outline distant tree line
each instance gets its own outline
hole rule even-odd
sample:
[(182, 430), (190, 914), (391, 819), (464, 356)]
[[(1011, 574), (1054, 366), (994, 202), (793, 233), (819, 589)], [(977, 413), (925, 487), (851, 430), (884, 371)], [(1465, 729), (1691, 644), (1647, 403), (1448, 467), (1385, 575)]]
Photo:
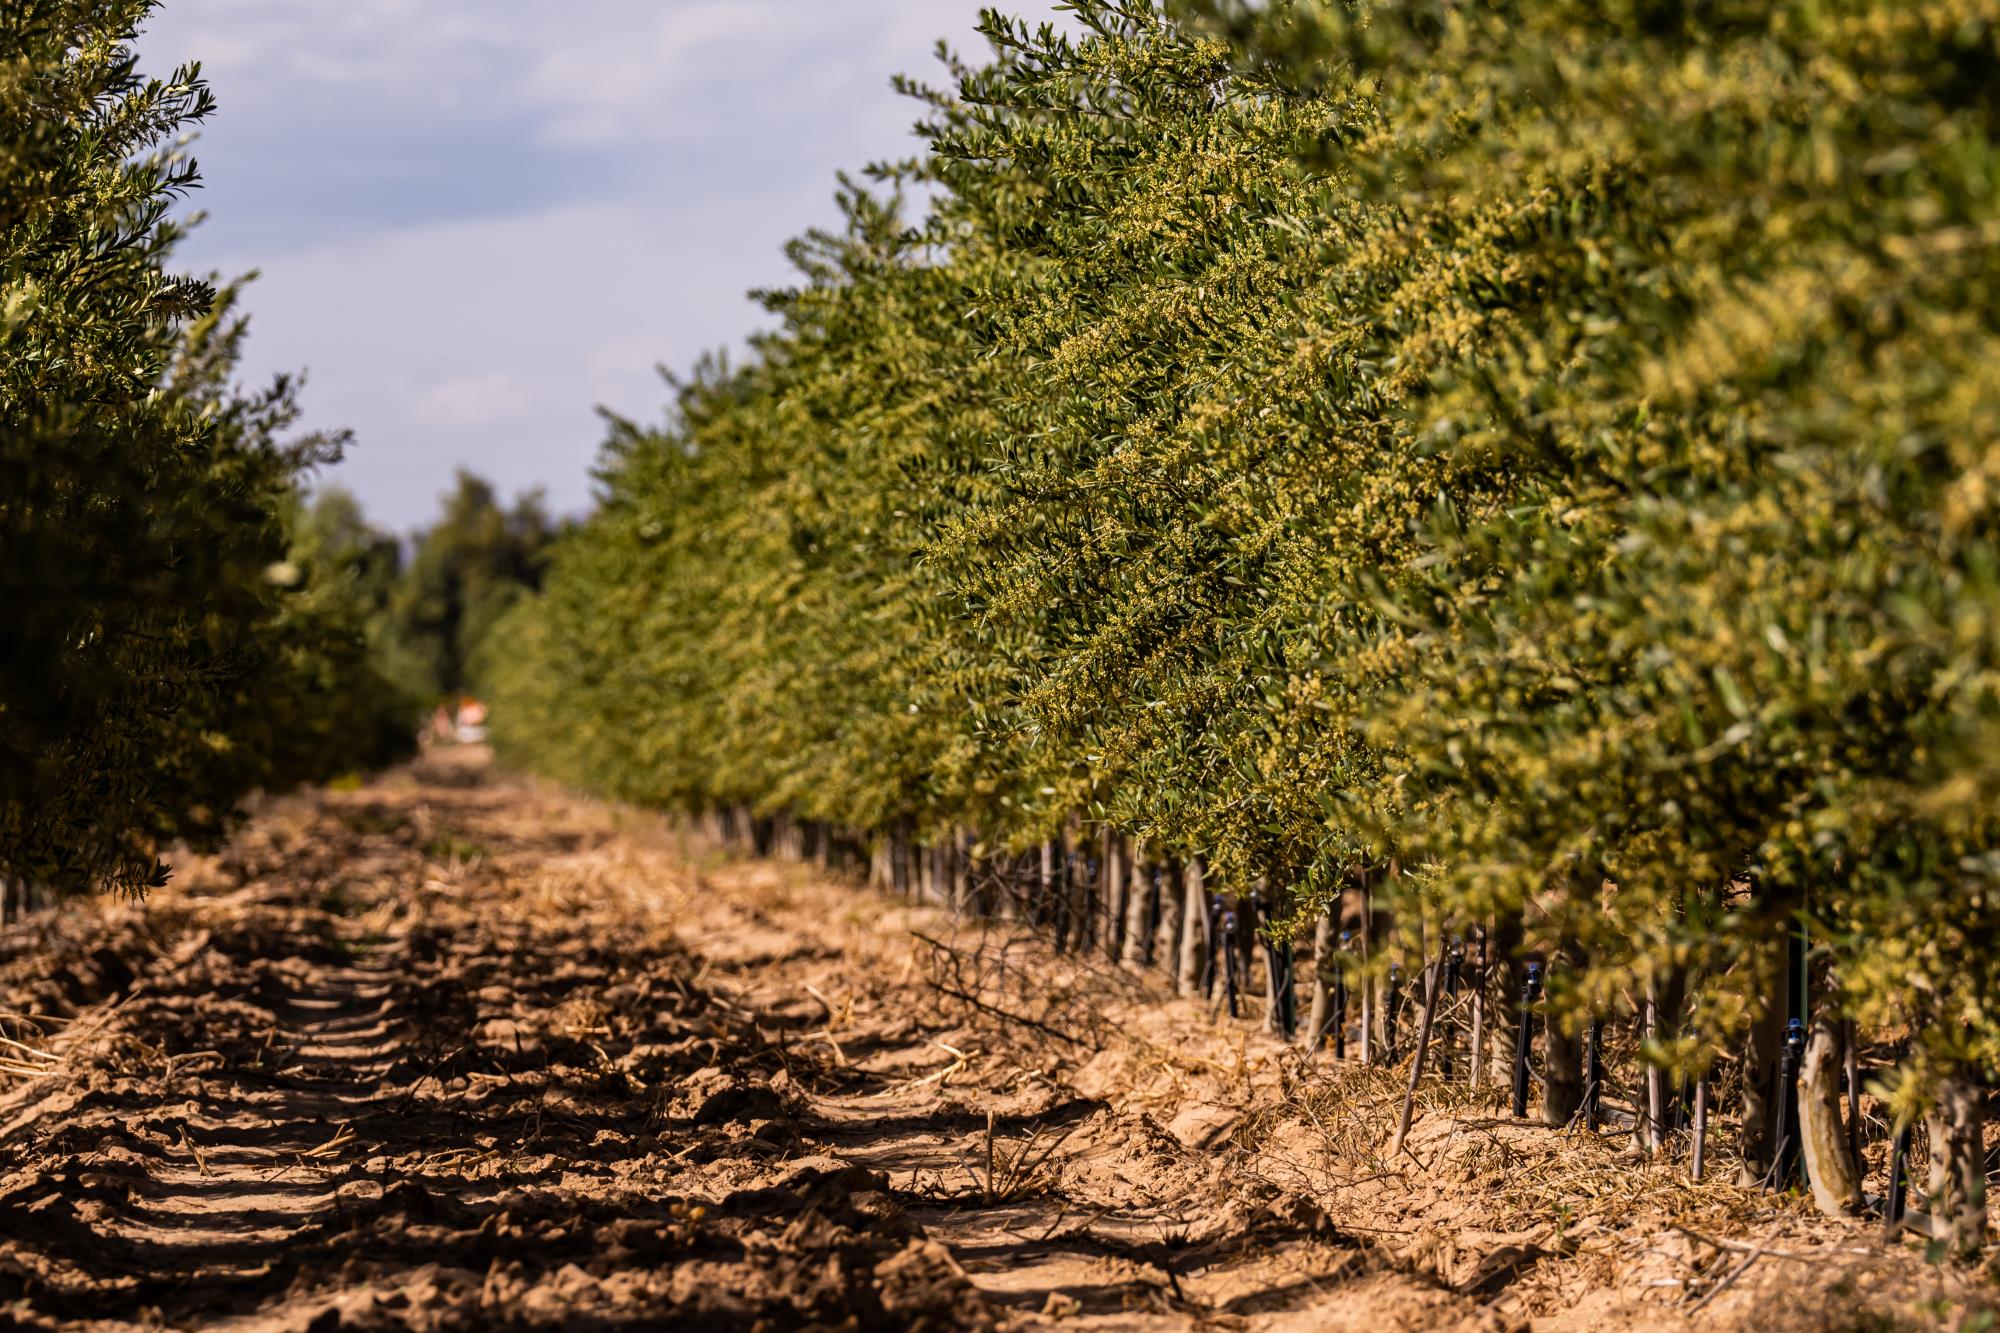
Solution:
[(243, 796), (387, 762), (412, 748), (420, 704), (465, 687), (474, 643), (538, 575), (548, 525), (533, 500), (504, 512), (484, 485), (467, 477), (410, 562), (338, 492), (305, 493), (310, 474), (340, 456), (344, 435), (299, 433), (296, 380), (246, 389), (236, 376), (246, 332), (235, 287), (176, 273), (171, 262), (183, 229), (171, 214), (199, 181), (184, 138), (215, 109), (197, 65), (154, 79), (140, 74), (131, 45), (149, 0), (25, 0), (0, 7), (0, 875), (8, 903), (94, 888), (138, 890), (163, 881), (160, 853), (174, 843), (210, 844), (226, 832)]

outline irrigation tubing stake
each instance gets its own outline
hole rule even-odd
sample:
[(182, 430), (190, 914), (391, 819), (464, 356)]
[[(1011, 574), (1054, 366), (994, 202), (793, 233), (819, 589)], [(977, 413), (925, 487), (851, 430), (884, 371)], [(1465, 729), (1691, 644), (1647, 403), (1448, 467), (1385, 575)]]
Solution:
[(1364, 1065), (1373, 1064), (1373, 1033), (1375, 993), (1376, 989), (1369, 969), (1372, 962), (1373, 914), (1372, 898), (1366, 866), (1359, 869), (1361, 911), (1358, 950), (1363, 972), (1363, 983), (1359, 998), (1358, 1055)]
[(1889, 1163), (1889, 1181), (1883, 1204), (1886, 1238), (1894, 1240), (1903, 1227), (1906, 1207), (1907, 1181), (1907, 1161), (1911, 1137), (1911, 1124), (1906, 1121), (1898, 1126), (1893, 1139)]
[(1271, 956), (1284, 966), (1284, 981), (1278, 985), (1278, 1018), (1284, 1030), (1284, 1039), (1291, 1042), (1298, 1032), (1298, 980), (1292, 973), (1294, 958), (1290, 944), (1276, 946)]
[(1799, 1143), (1797, 1081), (1805, 1040), (1803, 1023), (1798, 1017), (1789, 1019), (1784, 1037), (1779, 1070), (1779, 1129), (1769, 1188), (1779, 1192), (1790, 1189), (1798, 1169)]
[(1488, 935), (1485, 925), (1476, 926), (1477, 953), (1473, 964), (1471, 982), (1473, 988), (1468, 1043), (1468, 1086), (1475, 1089), (1480, 1086), (1484, 1053), (1483, 1049), (1485, 1017), (1485, 1003), (1488, 978)]
[(1705, 1076), (1695, 1080), (1693, 1096), (1693, 1137), (1691, 1161), (1691, 1178), (1694, 1183), (1701, 1183), (1705, 1173), (1707, 1128), (1709, 1108), (1709, 1082)]
[[(1446, 955), (1446, 962), (1443, 977), (1443, 989), (1447, 1004), (1456, 998), (1465, 952), (1463, 940), (1459, 937), (1453, 937)], [(1447, 1082), (1452, 1079), (1454, 1064), (1454, 1046), (1449, 1030), (1439, 1037), (1440, 1047), (1438, 1057), (1439, 1077)]]
[(1199, 991), (1204, 999), (1212, 998), (1217, 987), (1222, 984), (1222, 969), (1228, 965), (1222, 946), (1223, 903), (1220, 894), (1209, 894), (1205, 916), (1206, 934), (1209, 945), (1203, 967)]
[(1601, 1119), (1602, 1055), (1602, 1020), (1593, 1018), (1589, 1024), (1586, 1044), (1584, 1108), (1588, 1127), (1593, 1132), (1599, 1129)]
[[(1288, 1043), (1295, 1037), (1297, 1025), (1294, 994), (1293, 949), (1289, 942), (1281, 945), (1272, 941), (1267, 933), (1257, 937), (1263, 948), (1270, 981), (1270, 993), (1274, 1010), (1268, 1019), (1270, 1026), (1275, 1027)], [(1271, 912), (1262, 891), (1257, 891), (1251, 897), (1252, 930), (1271, 924)]]
[(1512, 1110), (1515, 1118), (1526, 1118), (1530, 1075), (1530, 1052), (1534, 1030), (1533, 1006), (1539, 998), (1542, 985), (1541, 963), (1530, 961), (1526, 966), (1526, 975), (1523, 983), (1513, 1071)]

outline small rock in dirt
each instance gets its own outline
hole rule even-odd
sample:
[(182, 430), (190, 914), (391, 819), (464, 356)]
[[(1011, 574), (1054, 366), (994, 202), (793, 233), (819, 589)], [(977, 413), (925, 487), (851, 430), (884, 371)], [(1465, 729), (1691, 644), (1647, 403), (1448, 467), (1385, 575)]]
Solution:
[(1079, 1313), (1082, 1307), (1076, 1299), (1061, 1292), (1050, 1292), (1039, 1313), (1045, 1318), (1060, 1319), (1071, 1317)]

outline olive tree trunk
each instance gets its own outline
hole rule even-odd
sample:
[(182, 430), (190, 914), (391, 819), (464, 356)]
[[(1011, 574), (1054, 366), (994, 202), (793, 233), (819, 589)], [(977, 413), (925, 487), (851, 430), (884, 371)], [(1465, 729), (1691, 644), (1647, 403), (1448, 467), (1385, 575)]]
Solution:
[(1183, 869), (1183, 923), (1176, 988), (1181, 995), (1192, 996), (1200, 992), (1203, 973), (1209, 960), (1208, 917), (1204, 866), (1199, 858), (1190, 858)]
[(1581, 1109), (1585, 1093), (1583, 1068), (1584, 1040), (1582, 1034), (1569, 1032), (1563, 1023), (1552, 1019), (1544, 1026), (1544, 1066), (1542, 1118), (1546, 1126), (1560, 1128), (1568, 1126)]
[(1332, 1008), (1337, 986), (1338, 964), (1336, 953), (1337, 931), (1333, 913), (1329, 911), (1320, 916), (1315, 926), (1313, 947), (1314, 979), (1307, 1033), (1307, 1049), (1309, 1053), (1317, 1050), (1332, 1019)]
[(1739, 1185), (1754, 1186), (1762, 1182), (1774, 1167), (1782, 1095), (1778, 1078), (1789, 996), (1788, 957), (1794, 899), (1761, 885), (1754, 889), (1747, 909), (1745, 957), (1741, 966), (1753, 993), (1753, 1013), (1742, 1051)]
[(1181, 890), (1182, 865), (1176, 861), (1157, 861), (1146, 871), (1147, 893), (1153, 905), (1153, 938), (1147, 947), (1146, 964), (1160, 969), (1174, 985), (1176, 992), (1180, 989), (1181, 950), (1187, 940), (1187, 932), (1197, 928), (1187, 915), (1187, 895)]
[(1513, 1077), (1519, 1022), (1520, 995), (1525, 978), (1520, 956), (1524, 934), (1520, 919), (1512, 917), (1501, 917), (1490, 932), (1488, 961), (1484, 980), (1486, 999), (1485, 1018), (1489, 1033), (1488, 1067), (1493, 1085), (1503, 1090), (1510, 1086)]
[(1845, 1046), (1843, 1025), (1823, 1006), (1813, 1024), (1800, 1072), (1799, 1105), (1801, 1144), (1814, 1202), (1825, 1215), (1842, 1218), (1858, 1211), (1861, 1204), (1861, 1191), (1848, 1135), (1842, 1119), (1841, 1088)]
[(1103, 944), (1106, 956), (1111, 961), (1120, 962), (1131, 949), (1130, 900), (1138, 896), (1136, 878), (1127, 862), (1127, 844), (1114, 830), (1107, 829), (1103, 837), (1102, 860), (1102, 885), (1106, 926)]
[(1135, 841), (1120, 847), (1121, 872), (1127, 876), (1128, 886), (1124, 896), (1125, 923), (1123, 945), (1120, 956), (1121, 966), (1137, 972), (1143, 969), (1156, 943), (1147, 931), (1153, 877), (1150, 868), (1143, 859), (1143, 843)]
[(1985, 1115), (1982, 1089), (1972, 1080), (1962, 1075), (1945, 1080), (1939, 1089), (1937, 1106), (1927, 1115), (1931, 1148), (1929, 1187), (1933, 1239), (1943, 1242), (1949, 1251), (1961, 1259), (1975, 1259), (1984, 1243), (1987, 1226), (1987, 1209), (1983, 1136)]

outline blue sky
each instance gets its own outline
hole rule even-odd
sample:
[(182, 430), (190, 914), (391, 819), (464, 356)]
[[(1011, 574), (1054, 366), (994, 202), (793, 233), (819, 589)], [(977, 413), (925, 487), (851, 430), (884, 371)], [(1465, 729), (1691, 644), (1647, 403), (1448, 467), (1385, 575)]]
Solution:
[[(194, 202), (210, 215), (180, 254), (187, 269), (262, 272), (248, 298), (253, 330), (248, 376), (305, 368), (308, 425), (352, 428), (357, 445), (328, 478), (356, 492), (379, 522), (400, 529), (424, 523), (458, 465), (474, 467), (509, 492), (543, 486), (558, 512), (581, 512), (600, 429), (594, 405), (657, 420), (666, 396), (653, 367), (686, 367), (705, 349), (736, 344), (763, 319), (744, 291), (787, 281), (780, 245), (805, 227), (830, 221), (834, 171), (912, 152), (918, 108), (889, 91), (892, 72), (936, 78), (935, 41), (973, 51), (978, 0), (286, 0), (167, 0), (139, 43), (148, 73), (199, 58), (221, 105), (195, 146), (206, 184)], [(1014, 12), (1046, 14), (1050, 0), (1022, 0)]]

